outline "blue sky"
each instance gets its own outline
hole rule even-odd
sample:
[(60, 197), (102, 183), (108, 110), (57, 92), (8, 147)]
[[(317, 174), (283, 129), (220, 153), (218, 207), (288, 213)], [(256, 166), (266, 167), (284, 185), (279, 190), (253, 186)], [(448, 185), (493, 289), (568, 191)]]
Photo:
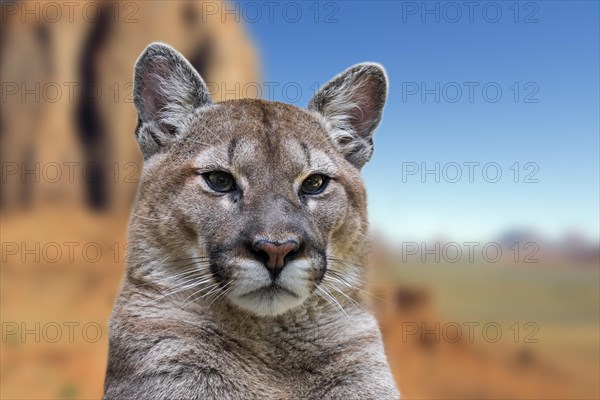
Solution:
[[(510, 229), (530, 229), (554, 239), (575, 230), (594, 240), (599, 240), (599, 29), (600, 13), (597, 1), (478, 2), (471, 12), (463, 2), (426, 2), (398, 2), (333, 2), (275, 3), (270, 16), (268, 6), (254, 2), (236, 3), (260, 54), (264, 82), (279, 82), (271, 100), (286, 101), (305, 107), (315, 88), (352, 64), (363, 61), (377, 61), (386, 67), (390, 81), (390, 90), (382, 124), (377, 131), (375, 156), (362, 172), (369, 191), (369, 210), (373, 228), (394, 239), (434, 239), (442, 236), (455, 240), (488, 240)], [(298, 100), (292, 87), (287, 94), (279, 88), (291, 83), (303, 89)], [(421, 168), (434, 169), (439, 162), (439, 184), (434, 174), (420, 175)], [(469, 181), (469, 162), (473, 167), (473, 182)], [(414, 165), (420, 169), (413, 175), (407, 174)], [(457, 164), (463, 174), (456, 180)], [(503, 175), (493, 183), (498, 169)], [(430, 90), (423, 99), (421, 89)]]

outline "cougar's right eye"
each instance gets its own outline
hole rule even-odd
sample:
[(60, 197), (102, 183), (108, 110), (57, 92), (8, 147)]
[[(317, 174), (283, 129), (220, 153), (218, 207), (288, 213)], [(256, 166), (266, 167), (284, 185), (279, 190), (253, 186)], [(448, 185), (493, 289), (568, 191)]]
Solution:
[(217, 192), (221, 192), (223, 193), (232, 191), (236, 188), (235, 181), (232, 175), (226, 172), (222, 171), (213, 171), (202, 174), (204, 178), (210, 188)]
[(319, 194), (324, 190), (327, 185), (329, 178), (321, 174), (313, 174), (304, 180), (301, 186), (301, 193), (311, 195)]

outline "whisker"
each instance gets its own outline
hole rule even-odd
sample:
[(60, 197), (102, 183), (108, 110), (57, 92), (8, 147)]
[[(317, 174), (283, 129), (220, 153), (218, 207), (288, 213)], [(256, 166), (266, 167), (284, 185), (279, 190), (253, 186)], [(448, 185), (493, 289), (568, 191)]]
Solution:
[(366, 282), (357, 277), (351, 276), (347, 274), (345, 274), (332, 268), (328, 268), (326, 272), (325, 276), (330, 276), (335, 277), (343, 281), (348, 284), (358, 287), (359, 285), (362, 286), (366, 286)]
[(149, 304), (150, 305), (154, 304), (159, 301), (169, 296), (183, 292), (187, 290), (193, 289), (199, 285), (196, 281), (195, 283), (174, 289), (151, 301)]
[(240, 326), (243, 326), (244, 323), (250, 315), (250, 311), (245, 311), (245, 315), (244, 318), (241, 323)]
[[(334, 285), (329, 286), (341, 294), (345, 297), (351, 302), (355, 305), (361, 308), (362, 308), (362, 306), (356, 302), (357, 301), (353, 299), (336, 286)], [(337, 279), (332, 279), (334, 277), (326, 277), (325, 276), (324, 281), (331, 278), (333, 282), (338, 282), (342, 284), (346, 284), (342, 281)], [(352, 288), (355, 289), (357, 288)]]
[(328, 272), (330, 272), (332, 276), (336, 276), (338, 278), (349, 287), (350, 287), (359, 291), (379, 301), (383, 301), (385, 300), (364, 289), (360, 288), (357, 286), (353, 285), (350, 283), (338, 272), (337, 271), (333, 272), (333, 270), (328, 270)]
[(317, 291), (315, 293), (325, 300), (325, 303), (331, 306), (333, 306), (334, 309), (339, 309), (334, 303), (327, 293), (322, 289), (322, 286), (318, 286), (317, 289)]
[(337, 287), (333, 285), (331, 286), (329, 286), (337, 292), (344, 296), (346, 298), (357, 308), (362, 308), (362, 306), (349, 296)]
[(177, 274), (165, 276), (159, 279), (153, 278), (153, 280), (143, 284), (136, 285), (140, 287), (155, 285), (172, 285), (178, 282), (172, 282), (184, 278), (184, 281), (190, 281), (197, 278), (206, 278), (204, 272), (209, 269), (199, 268), (194, 268)]
[(197, 261), (195, 261), (183, 263), (179, 265), (172, 264), (171, 267), (172, 268), (179, 270), (194, 266), (194, 267), (198, 267), (198, 269), (202, 269), (207, 270), (210, 268), (210, 264), (205, 261), (201, 260)]
[(133, 213), (131, 215), (141, 219), (144, 219), (157, 222), (162, 221), (159, 219), (150, 218), (145, 216), (144, 216)]
[(151, 281), (146, 282), (148, 283), (136, 283), (136, 287), (157, 286), (165, 286), (167, 285), (172, 286), (174, 283), (179, 284), (185, 284), (189, 282), (192, 282), (193, 276), (189, 277), (188, 277), (181, 282), (174, 282), (172, 281), (170, 276), (167, 276), (161, 279), (154, 279)]
[(169, 262), (174, 263), (182, 261), (201, 260), (208, 260), (211, 258), (208, 256), (192, 256), (194, 257), (189, 257), (176, 259), (172, 260), (168, 260)]
[(234, 281), (230, 281), (221, 287), (222, 291), (221, 293), (217, 294), (217, 295), (211, 302), (208, 306), (209, 308), (217, 299), (221, 298), (222, 299), (233, 287), (233, 285), (232, 285), (227, 289), (226, 289), (228, 285), (229, 285)]
[(192, 289), (205, 283), (208, 282), (208, 279), (202, 279), (204, 280), (196, 281), (188, 281), (169, 291), (164, 295), (168, 295), (171, 293), (181, 292), (182, 291)]
[(190, 267), (193, 267), (188, 269), (179, 272), (179, 273), (173, 275), (169, 275), (170, 278), (181, 276), (192, 273), (201, 273), (209, 270), (211, 269), (207, 266), (203, 266), (195, 264), (188, 264), (180, 267), (177, 269), (182, 269)]
[(361, 269), (365, 268), (364, 265), (359, 264), (351, 262), (347, 260), (341, 259), (330, 255), (325, 258), (330, 261), (338, 262)]
[(201, 296), (200, 300), (203, 300), (209, 298), (213, 293), (218, 292), (219, 288), (220, 290), (220, 285), (217, 283), (216, 283), (213, 288), (212, 290), (211, 290), (207, 293)]
[(343, 308), (335, 298), (328, 290), (324, 285), (321, 285), (317, 288), (321, 290), (323, 294), (327, 296), (332, 302), (331, 304), (335, 305), (347, 318), (347, 314)]
[(330, 275), (335, 276), (341, 279), (346, 280), (346, 278), (350, 279), (362, 285), (367, 285), (367, 282), (355, 276), (352, 276), (346, 275), (342, 272), (336, 270), (332, 268), (328, 268), (325, 275), (329, 275), (327, 273)]
[(214, 138), (219, 140), (222, 144), (226, 144), (225, 143), (222, 138), (218, 136), (218, 135), (206, 126), (204, 125), (200, 125), (200, 126), (208, 131), (212, 134)]
[[(182, 302), (181, 308), (185, 307), (188, 304), (194, 301), (196, 296), (202, 293), (204, 291), (208, 289), (209, 293), (218, 288), (219, 284), (215, 282), (211, 284), (196, 291), (184, 299)], [(205, 295), (204, 295), (200, 298), (204, 298)]]

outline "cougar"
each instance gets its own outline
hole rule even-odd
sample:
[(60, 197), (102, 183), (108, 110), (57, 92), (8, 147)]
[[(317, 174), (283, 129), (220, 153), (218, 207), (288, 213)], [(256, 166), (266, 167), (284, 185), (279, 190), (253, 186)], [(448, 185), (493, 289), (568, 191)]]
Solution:
[(136, 137), (145, 160), (130, 223), (126, 274), (111, 317), (108, 364), (104, 390), (106, 399), (396, 399), (400, 398), (386, 359), (377, 322), (368, 310), (364, 289), (365, 265), (369, 250), (366, 193), (359, 172), (373, 153), (373, 132), (379, 123), (387, 94), (387, 76), (382, 66), (372, 63), (358, 64), (341, 73), (317, 91), (306, 109), (267, 100), (243, 99), (212, 103), (206, 83), (183, 56), (167, 45), (155, 43), (146, 48), (135, 65), (134, 100), (138, 115)]

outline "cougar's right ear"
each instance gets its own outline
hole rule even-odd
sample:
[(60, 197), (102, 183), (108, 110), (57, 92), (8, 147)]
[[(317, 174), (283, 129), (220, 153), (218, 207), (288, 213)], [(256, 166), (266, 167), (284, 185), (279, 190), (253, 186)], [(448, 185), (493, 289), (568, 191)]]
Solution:
[(185, 124), (187, 117), (198, 108), (211, 103), (209, 92), (202, 78), (185, 58), (178, 52), (169, 46), (161, 43), (152, 43), (143, 51), (135, 65), (133, 100), (138, 112), (138, 125), (136, 131), (136, 137), (145, 159), (162, 150), (175, 140)]
[(380, 121), (387, 95), (387, 76), (383, 67), (375, 63), (362, 63), (354, 66), (341, 73), (326, 84), (317, 92), (309, 103), (309, 110), (318, 112), (326, 120), (329, 130), (329, 135), (345, 158), (359, 170), (369, 160), (373, 152), (373, 134)]

